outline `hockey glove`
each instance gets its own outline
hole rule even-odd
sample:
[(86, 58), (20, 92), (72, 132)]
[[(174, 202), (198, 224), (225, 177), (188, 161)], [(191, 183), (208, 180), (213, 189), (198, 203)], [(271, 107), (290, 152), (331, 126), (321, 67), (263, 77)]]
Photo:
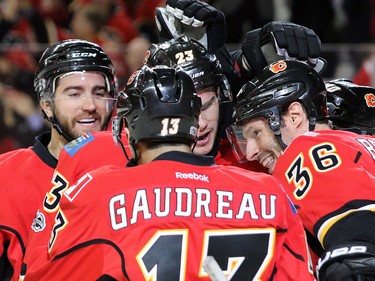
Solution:
[(314, 31), (306, 27), (288, 22), (273, 21), (268, 23), (261, 28), (247, 32), (245, 41), (242, 46), (243, 55), (242, 60), (243, 67), (249, 71), (255, 76), (259, 74), (265, 66), (280, 59), (295, 59), (305, 61), (309, 64), (313, 65), (318, 72), (322, 71), (326, 63), (323, 59), (319, 58), (321, 51), (321, 41)]
[(156, 8), (156, 22), (159, 32), (160, 40), (163, 42), (178, 37), (183, 34), (187, 36), (195, 39), (205, 46), (206, 49), (210, 51), (214, 51), (223, 46), (226, 41), (226, 26), (224, 13), (206, 3), (195, 0), (166, 0), (166, 8)]
[(375, 281), (375, 246), (367, 243), (360, 243), (355, 243), (337, 246), (326, 251), (319, 260), (317, 267), (318, 281)]

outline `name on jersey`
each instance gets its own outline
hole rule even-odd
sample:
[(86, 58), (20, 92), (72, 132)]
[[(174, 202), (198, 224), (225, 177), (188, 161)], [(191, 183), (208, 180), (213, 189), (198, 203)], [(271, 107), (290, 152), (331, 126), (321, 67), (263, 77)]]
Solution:
[(364, 146), (364, 147), (369, 153), (374, 160), (375, 160), (375, 139), (367, 138), (357, 138), (356, 140)]
[(136, 191), (134, 195), (130, 195), (123, 193), (113, 196), (110, 200), (108, 205), (112, 228), (118, 230), (137, 223), (140, 219), (142, 221), (156, 218), (166, 218), (172, 216), (178, 217), (207, 218), (250, 220), (273, 220), (276, 216), (276, 204), (277, 196), (272, 194), (261, 194), (241, 193), (225, 190), (214, 190), (203, 188), (192, 189), (183, 187), (154, 188), (153, 190), (140, 189)]

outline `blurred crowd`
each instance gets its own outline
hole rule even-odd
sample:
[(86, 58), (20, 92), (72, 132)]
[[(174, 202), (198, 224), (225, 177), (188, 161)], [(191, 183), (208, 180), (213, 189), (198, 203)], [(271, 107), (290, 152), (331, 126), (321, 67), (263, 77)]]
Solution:
[(151, 43), (158, 41), (154, 18), (155, 7), (165, 5), (165, 1), (160, 0), (19, 0), (2, 0), (0, 4), (0, 128), (0, 153), (21, 147), (26, 147), (32, 144), (35, 136), (48, 128), (41, 114), (33, 86), (33, 75), (40, 57), (45, 48), (49, 45), (61, 40), (72, 38), (84, 39), (99, 44), (110, 56), (115, 66), (118, 77), (119, 86), (123, 86), (131, 72), (140, 66), (145, 52)]
[[(116, 68), (119, 86), (124, 86), (131, 72), (140, 66), (145, 52), (151, 44), (158, 41), (154, 15), (156, 6), (165, 6), (165, 0), (2, 0), (0, 4), (0, 153), (21, 147), (26, 147), (32, 144), (35, 136), (48, 128), (40, 112), (33, 86), (33, 76), (38, 60), (46, 46), (63, 39), (76, 38), (88, 40), (99, 44), (110, 56)], [(375, 0), (303, 0), (231, 0), (229, 5), (227, 0), (208, 0), (207, 2), (224, 12), (227, 20), (229, 44), (240, 44), (246, 31), (260, 27), (271, 20), (288, 20), (311, 28), (320, 36), (322, 43), (375, 43)], [(359, 69), (357, 83), (375, 83), (375, 79), (366, 71), (369, 69), (375, 72), (375, 59), (366, 53), (360, 61), (368, 59), (373, 61), (355, 66)], [(341, 58), (333, 53), (326, 58), (329, 66), (336, 65)], [(335, 70), (327, 68), (328, 73)]]

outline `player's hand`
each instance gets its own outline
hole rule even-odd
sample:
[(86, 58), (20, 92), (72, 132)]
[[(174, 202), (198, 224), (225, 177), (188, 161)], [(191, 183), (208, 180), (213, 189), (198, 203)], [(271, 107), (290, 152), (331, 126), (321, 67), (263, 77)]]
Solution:
[(320, 39), (313, 30), (306, 27), (289, 22), (273, 21), (268, 23), (261, 28), (247, 32), (246, 34), (246, 38), (242, 46), (243, 57), (242, 61), (244, 67), (256, 75), (262, 71), (262, 69), (272, 62), (282, 59), (293, 59), (305, 61), (309, 64), (313, 65), (318, 72), (322, 71), (325, 65), (325, 60), (318, 57), (321, 55), (321, 43)]
[(206, 3), (195, 0), (166, 0), (166, 8), (156, 8), (156, 20), (161, 41), (166, 41), (184, 34), (187, 36), (195, 39), (205, 46), (208, 51), (213, 51), (223, 46), (227, 39), (225, 18), (224, 13)]
[(356, 280), (374, 280), (375, 272), (375, 246), (368, 243), (356, 242), (352, 242), (349, 244), (345, 244), (328, 249), (319, 260), (316, 268), (318, 279), (320, 281), (330, 281), (349, 280), (347, 281)]

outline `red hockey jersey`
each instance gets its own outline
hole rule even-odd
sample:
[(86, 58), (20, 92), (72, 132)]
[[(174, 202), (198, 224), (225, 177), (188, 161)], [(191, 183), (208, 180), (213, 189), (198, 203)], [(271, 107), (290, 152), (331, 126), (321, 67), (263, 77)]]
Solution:
[[(360, 135), (350, 132), (329, 130), (327, 131), (315, 131), (307, 133), (298, 137), (291, 143), (277, 162), (273, 175), (282, 183), (298, 210), (305, 228), (318, 239), (324, 249), (347, 241), (365, 241), (375, 243), (375, 160), (375, 137)], [(321, 254), (322, 248), (312, 247), (317, 255)]]
[(0, 155), (0, 196), (1, 200), (0, 217), (0, 262), (5, 264), (5, 268), (0, 264), (0, 280), (18, 280), (20, 272), (26, 244), (32, 221), (35, 215), (35, 211), (44, 196), (52, 177), (57, 161), (48, 151), (46, 147), (50, 138), (50, 134), (44, 134), (36, 139), (34, 146), (29, 148), (19, 149)]
[[(87, 172), (110, 163), (114, 165), (126, 166), (127, 160), (121, 148), (115, 144), (110, 131), (97, 132), (89, 133), (81, 137), (66, 145), (62, 150), (60, 154), (58, 163), (53, 175), (49, 180), (50, 184), (48, 193), (44, 193), (44, 199), (39, 200), (37, 212), (32, 225), (29, 239), (27, 244), (24, 262), (26, 265), (26, 273), (32, 276), (39, 271), (41, 266), (45, 265), (47, 258), (47, 247), (52, 227), (54, 223), (55, 212), (58, 210), (59, 204), (62, 194), (70, 185), (76, 181)], [(124, 145), (127, 146), (127, 139), (123, 138)]]
[(229, 280), (315, 280), (309, 268), (305, 235), (299, 216), (278, 182), (270, 175), (248, 171), (235, 167), (214, 165), (213, 158), (178, 152), (170, 152), (162, 155), (150, 163), (130, 168), (107, 166), (85, 174), (77, 183), (69, 187), (62, 197), (48, 245), (50, 261), (38, 279), (28, 278), (24, 280), (93, 280), (110, 276), (118, 280), (211, 280), (201, 265), (207, 256), (213, 256)]

